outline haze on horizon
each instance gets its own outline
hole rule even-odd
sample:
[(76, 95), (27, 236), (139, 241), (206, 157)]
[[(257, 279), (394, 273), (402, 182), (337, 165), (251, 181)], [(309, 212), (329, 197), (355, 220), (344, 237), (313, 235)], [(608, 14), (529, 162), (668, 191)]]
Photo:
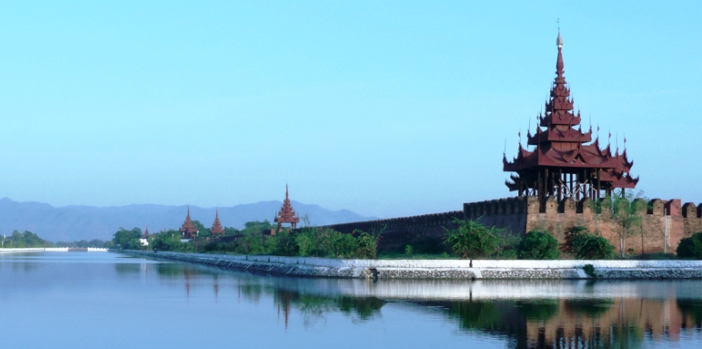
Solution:
[(600, 126), (600, 138), (622, 148), (624, 136), (639, 184), (647, 197), (702, 202), (698, 143), (702, 122), (699, 102), (702, 91), (702, 4), (698, 2), (600, 2), (584, 4), (547, 1), (532, 3), (513, 1), (485, 4), (457, 1), (433, 2), (384, 1), (324, 2), (290, 1), (260, 2), (158, 2), (24, 1), (4, 5), (0, 15), (3, 54), (0, 58), (0, 112), (3, 118), (0, 141), (0, 197), (65, 205), (114, 206), (143, 203), (224, 207), (269, 200), (283, 200), (286, 182), (293, 200), (333, 209), (347, 209), (367, 216), (390, 217), (459, 210), (462, 203), (513, 196), (503, 184), (510, 174), (502, 172), (502, 155), (516, 156), (519, 131), (524, 141), (547, 97), (555, 72), (557, 18), (564, 41), (565, 73), (577, 108), (581, 108), (584, 129)]

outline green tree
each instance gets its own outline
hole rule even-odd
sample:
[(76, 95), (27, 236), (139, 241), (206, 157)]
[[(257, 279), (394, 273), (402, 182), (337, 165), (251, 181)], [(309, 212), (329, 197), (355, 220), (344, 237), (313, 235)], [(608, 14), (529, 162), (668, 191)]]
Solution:
[(360, 258), (373, 259), (377, 258), (377, 247), (379, 234), (372, 234), (361, 231), (354, 231), (350, 234), (346, 234), (327, 228), (322, 228), (308, 227), (294, 234), (294, 240), (297, 247), (298, 255), (303, 256), (328, 257), (335, 258)]
[(158, 233), (152, 235), (150, 244), (154, 250), (159, 251), (190, 251), (194, 250), (193, 245), (189, 243), (185, 243), (181, 242), (181, 232), (174, 230), (169, 230), (167, 231), (162, 231)]
[(578, 259), (613, 259), (615, 247), (606, 239), (600, 236), (591, 235), (586, 227), (582, 226), (574, 226), (566, 236), (566, 242), (565, 247), (567, 251), (572, 253)]
[(242, 233), (257, 232), (268, 232), (272, 229), (277, 227), (269, 222), (268, 220), (263, 220), (265, 221), (255, 221), (247, 222), (245, 223), (245, 227)]
[(316, 238), (314, 232), (314, 228), (305, 228), (300, 232), (295, 235), (294, 240), (298, 247), (298, 251), (299, 255), (304, 257), (308, 256), (312, 256), (315, 251), (316, 247)]
[(500, 244), (500, 239), (496, 233), (498, 229), (494, 227), (488, 228), (481, 224), (473, 220), (468, 220), (454, 219), (454, 223), (458, 227), (447, 231), (447, 235), (445, 239), (446, 244), (452, 249), (454, 253), (462, 258), (468, 258), (472, 259), (482, 257), (486, 257), (496, 252)]
[(197, 234), (197, 238), (205, 238), (210, 236), (211, 234), (210, 229), (204, 226), (200, 221), (196, 220), (192, 220), (192, 222), (194, 226), (198, 232)]
[(356, 247), (355, 258), (372, 259), (377, 259), (377, 247), (379, 238), (379, 234), (373, 234), (358, 230), (354, 230), (354, 235), (356, 235)]
[(275, 246), (272, 254), (276, 255), (287, 256), (296, 256), (299, 252), (299, 248), (295, 241), (294, 236), (292, 232), (286, 229), (279, 232), (275, 234), (273, 238), (275, 242)]
[(529, 231), (520, 244), (518, 250), (518, 257), (521, 259), (538, 259), (536, 260), (546, 259), (551, 260), (559, 258), (560, 253), (557, 239), (547, 232), (535, 231)]
[(240, 234), (240, 232), (239, 230), (232, 227), (224, 227), (224, 236), (231, 236), (235, 235)]
[(590, 237), (592, 236), (589, 231), (587, 227), (583, 226), (575, 226), (567, 232), (565, 238), (566, 242), (564, 247), (566, 252), (569, 252), (577, 255), (580, 250), (585, 244)]
[(41, 238), (36, 234), (29, 231), (25, 231), (21, 233), (15, 229), (9, 237), (2, 237), (2, 246), (6, 248), (21, 248), (44, 247), (49, 247), (53, 245), (52, 243)]
[(614, 255), (614, 251), (615, 247), (606, 239), (600, 236), (590, 236), (586, 238), (584, 245), (577, 251), (576, 258), (581, 259), (611, 259)]
[(642, 240), (645, 233), (643, 230), (643, 215), (646, 211), (647, 206), (645, 200), (642, 199), (642, 191), (635, 195), (628, 193), (622, 191), (616, 191), (613, 196), (608, 196), (594, 203), (596, 212), (599, 213), (601, 218), (612, 223), (615, 227), (614, 231), (619, 240), (620, 257), (625, 259), (625, 239), (636, 233), (642, 234)]
[(115, 246), (118, 246), (123, 249), (139, 249), (141, 246), (138, 240), (142, 237), (142, 232), (140, 228), (135, 228), (128, 230), (121, 228), (113, 234), (113, 238), (112, 241)]
[(676, 252), (679, 258), (694, 259), (702, 259), (702, 232), (694, 234), (688, 238), (683, 238), (680, 242), (676, 250)]

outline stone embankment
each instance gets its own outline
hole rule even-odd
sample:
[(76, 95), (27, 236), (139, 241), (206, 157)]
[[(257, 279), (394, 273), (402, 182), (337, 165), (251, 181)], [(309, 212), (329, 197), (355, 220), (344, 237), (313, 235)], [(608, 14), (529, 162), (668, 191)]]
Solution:
[(683, 279), (702, 278), (702, 261), (667, 260), (663, 261), (639, 261), (635, 260), (607, 261), (562, 260), (550, 261), (520, 260), (410, 260), (345, 260), (309, 257), (251, 256), (234, 256), (228, 255), (164, 252), (124, 251), (130, 254), (153, 258), (173, 260), (208, 265), (225, 269), (286, 276), (341, 278), (415, 279), (586, 279), (593, 278), (584, 272), (583, 267), (587, 264), (593, 265), (597, 278), (606, 279)]

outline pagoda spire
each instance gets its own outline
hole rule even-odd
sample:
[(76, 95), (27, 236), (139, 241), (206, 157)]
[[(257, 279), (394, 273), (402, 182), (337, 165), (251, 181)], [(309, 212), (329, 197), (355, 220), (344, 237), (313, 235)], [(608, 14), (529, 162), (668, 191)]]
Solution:
[(557, 72), (557, 77), (563, 77), (564, 73), (564, 66), (562, 54), (563, 40), (560, 33), (559, 29), (557, 40), (558, 53), (557, 60), (557, 66), (556, 64), (557, 69), (556, 74)]
[(213, 224), (210, 230), (211, 233), (214, 237), (214, 235), (218, 235), (223, 236), (225, 231), (224, 230), (220, 222), (218, 215), (218, 210), (216, 210), (216, 216)]
[(283, 204), (274, 221), (278, 224), (277, 231), (280, 231), (283, 223), (287, 223), (291, 224), (292, 229), (296, 229), (296, 224), (299, 223), (300, 219), (297, 215), (292, 206), (289, 196), (288, 186), (286, 183), (286, 195)]
[(188, 208), (187, 213), (185, 221), (179, 231), (182, 233), (182, 237), (185, 239), (191, 239), (195, 237), (197, 235), (198, 231), (195, 227), (191, 219), (189, 205)]

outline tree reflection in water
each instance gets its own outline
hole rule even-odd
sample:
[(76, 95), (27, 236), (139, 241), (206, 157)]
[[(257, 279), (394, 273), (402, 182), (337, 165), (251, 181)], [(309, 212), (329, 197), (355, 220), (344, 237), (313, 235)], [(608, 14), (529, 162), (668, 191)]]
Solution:
[(352, 318), (354, 322), (368, 320), (380, 315), (380, 309), (388, 302), (374, 297), (327, 296), (321, 295), (304, 294), (299, 292), (280, 289), (276, 289), (274, 298), (279, 310), (284, 312), (286, 328), (288, 324), (290, 312), (291, 308), (297, 308), (303, 316), (304, 326), (313, 326), (317, 321), (324, 320), (324, 314), (332, 312), (340, 312)]
[[(299, 314), (305, 327), (314, 326), (321, 322), (326, 322), (329, 314), (340, 313), (350, 318), (354, 323), (372, 320), (381, 316), (381, 309), (389, 302), (402, 302), (424, 310), (441, 309), (447, 318), (456, 322), (462, 331), (482, 333), (507, 339), (509, 347), (522, 348), (635, 348), (643, 345), (644, 340), (675, 342), (679, 340), (682, 330), (688, 328), (700, 329), (702, 325), (702, 299), (675, 298), (675, 290), (695, 288), (697, 284), (675, 282), (651, 284), (604, 283), (587, 286), (591, 293), (584, 293), (582, 298), (558, 297), (534, 299), (526, 297), (515, 299), (505, 298), (495, 299), (485, 298), (422, 300), (407, 298), (395, 298), (389, 294), (403, 295), (398, 290), (412, 289), (412, 284), (384, 282), (381, 287), (357, 281), (320, 280), (268, 277), (242, 273), (222, 274), (217, 270), (178, 264), (151, 264), (162, 278), (183, 280), (188, 291), (191, 283), (211, 282), (216, 297), (221, 291), (220, 284), (229, 280), (235, 285), (238, 298), (256, 304), (271, 298), (275, 309), (287, 327), (293, 313)], [(622, 285), (627, 289), (646, 289), (651, 286), (674, 291), (661, 296), (636, 297), (629, 294), (617, 297), (613, 290)], [(417, 287), (440, 290), (450, 284), (426, 283)], [(505, 285), (483, 283), (483, 295), (493, 289), (497, 290)], [(118, 267), (120, 272), (133, 272), (132, 267)], [(596, 298), (604, 290), (611, 296)], [(381, 296), (375, 296), (381, 289), (389, 292)], [(202, 274), (212, 275), (207, 278), (197, 278)], [(345, 290), (355, 290), (353, 295), (348, 295)], [(553, 282), (544, 285), (554, 286)]]
[(677, 299), (676, 301), (678, 309), (682, 314), (682, 328), (702, 328), (702, 300), (698, 299)]

